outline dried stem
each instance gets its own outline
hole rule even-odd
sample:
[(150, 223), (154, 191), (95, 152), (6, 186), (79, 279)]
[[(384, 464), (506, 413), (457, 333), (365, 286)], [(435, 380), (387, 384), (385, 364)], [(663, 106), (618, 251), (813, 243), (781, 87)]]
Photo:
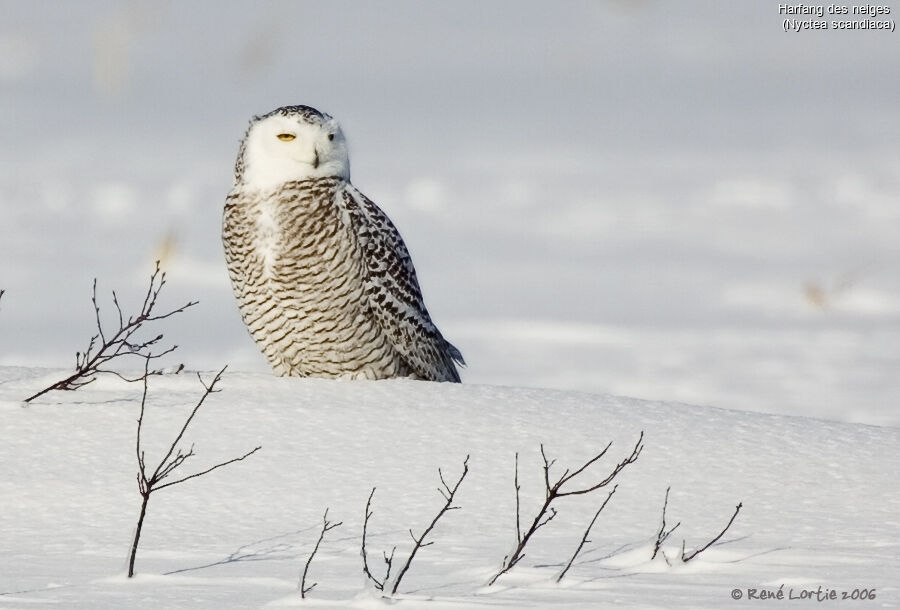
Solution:
[(685, 554), (685, 542), (683, 540), (681, 557), (682, 561), (686, 563), (706, 550), (721, 538), (730, 527), (736, 518), (742, 507), (742, 503), (740, 501), (736, 506), (736, 507), (734, 512), (724, 529), (714, 538), (705, 545), (689, 554)]
[(386, 584), (390, 576), (394, 554), (396, 547), (392, 549), (390, 556), (385, 553), (382, 554), (386, 565), (386, 573), (382, 580), (378, 580), (372, 573), (368, 564), (366, 547), (368, 523), (373, 514), (371, 510), (371, 504), (376, 488), (373, 487), (366, 504), (361, 547), (361, 554), (363, 561), (363, 571), (366, 576), (379, 591), (383, 591)]
[(136, 448), (138, 467), (137, 477), (139, 492), (142, 498), (141, 507), (132, 544), (129, 560), (128, 578), (134, 576), (134, 565), (144, 520), (151, 494), (155, 491), (176, 485), (204, 475), (229, 464), (244, 460), (262, 448), (258, 446), (240, 457), (228, 460), (201, 471), (166, 483), (161, 483), (185, 463), (189, 458), (194, 456), (193, 445), (185, 452), (178, 445), (197, 412), (209, 395), (219, 391), (215, 387), (227, 367), (223, 367), (216, 375), (210, 384), (206, 384), (198, 373), (200, 381), (204, 388), (204, 393), (190, 413), (181, 429), (165, 455), (148, 477), (144, 451), (142, 447), (142, 428), (148, 392), (148, 380), (152, 373), (148, 367), (153, 356), (147, 355), (144, 362), (143, 388), (139, 416), (137, 421)]
[[(432, 545), (433, 541), (425, 542), (426, 537), (431, 533), (439, 521), (447, 512), (461, 508), (452, 504), (460, 486), (468, 472), (468, 461), (471, 456), (467, 455), (463, 463), (463, 470), (460, 476), (452, 487), (445, 479), (442, 470), (438, 469), (441, 486), (437, 489), (443, 497), (445, 502), (431, 522), (420, 536), (416, 536), (410, 528), (409, 532), (414, 544), (413, 549), (401, 569), (390, 588), (390, 595), (396, 594), (403, 579), (420, 549)], [(366, 545), (369, 519), (372, 515), (371, 504), (375, 491), (373, 487), (366, 504), (361, 553), (363, 560), (363, 572), (378, 590), (383, 592), (388, 587), (396, 545), (391, 551), (390, 555), (382, 552), (386, 568), (385, 576), (380, 579), (373, 575), (368, 563)]]
[(419, 549), (426, 546), (430, 546), (433, 542), (424, 543), (423, 541), (433, 529), (441, 517), (449, 511), (460, 509), (452, 504), (457, 491), (468, 472), (468, 467), (469, 455), (467, 455), (463, 463), (463, 471), (453, 487), (451, 488), (444, 478), (440, 468), (438, 471), (442, 486), (438, 488), (439, 493), (444, 497), (445, 503), (429, 525), (421, 535), (417, 538), (410, 529), (410, 534), (415, 544), (406, 562), (402, 568), (394, 582), (391, 592), (392, 595), (397, 593), (400, 584)]
[(342, 522), (334, 523), (328, 520), (328, 508), (326, 508), (323, 517), (323, 524), (317, 541), (313, 550), (307, 560), (304, 567), (299, 585), (301, 598), (305, 598), (308, 593), (319, 583), (314, 582), (308, 588), (306, 585), (306, 580), (309, 568), (327, 532), (342, 525)]
[(643, 448), (643, 430), (630, 454), (614, 466), (610, 474), (598, 482), (584, 487), (573, 489), (562, 489), (566, 485), (605, 455), (613, 443), (610, 443), (600, 452), (574, 471), (566, 469), (555, 483), (551, 483), (550, 471), (556, 460), (548, 460), (542, 443), (540, 448), (544, 464), (543, 470), (545, 489), (545, 499), (529, 527), (523, 535), (518, 531), (517, 545), (511, 554), (504, 558), (501, 568), (488, 582), (489, 586), (494, 584), (499, 577), (513, 568), (524, 556), (524, 551), (531, 537), (542, 527), (548, 524), (557, 514), (557, 510), (551, 506), (555, 499), (570, 496), (587, 494), (602, 488), (614, 480), (623, 469), (637, 460)]
[(581, 541), (567, 564), (557, 578), (557, 582), (561, 581), (572, 566), (578, 556), (585, 545), (590, 541), (588, 537), (592, 529), (600, 514), (603, 510), (616, 491), (617, 489), (617, 484), (609, 493), (606, 498), (593, 517), (585, 531)]
[[(679, 522), (670, 529), (666, 530), (666, 511), (670, 488), (671, 487), (667, 487), (662, 513), (661, 525), (657, 535), (651, 560), (653, 560), (661, 550), (662, 545), (676, 529), (680, 526), (681, 522)], [(668, 558), (663, 551), (663, 556), (666, 560), (669, 564)]]
[(53, 390), (72, 391), (93, 382), (98, 374), (108, 373), (130, 382), (139, 382), (147, 375), (162, 375), (162, 370), (145, 368), (145, 376), (129, 378), (107, 367), (112, 360), (128, 356), (138, 356), (146, 360), (156, 360), (174, 351), (177, 345), (153, 352), (163, 338), (161, 333), (149, 339), (138, 339), (136, 335), (146, 323), (162, 320), (184, 311), (198, 302), (191, 301), (177, 308), (161, 314), (154, 313), (159, 295), (166, 282), (166, 274), (160, 270), (159, 260), (157, 261), (140, 311), (137, 315), (125, 317), (115, 292), (111, 295), (115, 307), (118, 327), (112, 334), (103, 327), (97, 296), (97, 279), (93, 281), (92, 300), (97, 332), (91, 338), (85, 351), (76, 353), (75, 371), (67, 377), (62, 379), (26, 398), (24, 402), (29, 402)]
[(516, 506), (516, 526), (517, 544), (522, 542), (520, 511), (520, 492), (521, 488), (519, 483), (518, 474), (518, 459), (519, 455), (517, 451), (515, 454), (515, 472), (514, 479)]

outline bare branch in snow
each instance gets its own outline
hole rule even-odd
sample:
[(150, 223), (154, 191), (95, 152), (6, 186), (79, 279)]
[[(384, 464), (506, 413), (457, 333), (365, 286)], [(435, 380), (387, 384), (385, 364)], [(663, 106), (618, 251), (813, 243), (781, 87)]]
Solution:
[(148, 380), (153, 374), (149, 367), (152, 357), (148, 355), (145, 359), (144, 373), (142, 377), (143, 389), (137, 426), (136, 441), (136, 453), (138, 465), (137, 480), (142, 502), (129, 557), (128, 578), (134, 576), (134, 564), (149, 500), (153, 492), (182, 483), (209, 473), (219, 468), (245, 459), (259, 450), (259, 446), (238, 457), (220, 463), (196, 473), (163, 483), (163, 481), (184, 464), (187, 460), (195, 455), (193, 445), (187, 450), (178, 447), (188, 427), (204, 402), (211, 394), (219, 391), (216, 386), (227, 367), (223, 367), (208, 385), (197, 375), (204, 388), (203, 394), (194, 407), (163, 458), (149, 475), (145, 459), (145, 453), (142, 447), (142, 429), (148, 393)]
[(386, 565), (386, 571), (384, 577), (380, 580), (374, 576), (368, 564), (366, 545), (369, 519), (374, 515), (370, 504), (377, 488), (373, 487), (366, 504), (361, 547), (361, 554), (363, 561), (363, 571), (366, 576), (373, 584), (377, 590), (383, 591), (385, 586), (389, 579), (396, 546), (391, 551), (390, 556), (383, 552), (383, 558)]
[[(457, 491), (468, 473), (468, 461), (471, 456), (467, 455), (463, 463), (463, 470), (460, 476), (452, 486), (446, 480), (441, 469), (438, 470), (441, 485), (438, 489), (445, 502), (431, 522), (420, 536), (416, 536), (413, 531), (408, 530), (414, 544), (412, 550), (390, 588), (390, 594), (395, 596), (404, 577), (410, 568), (415, 557), (420, 549), (432, 545), (433, 541), (425, 542), (426, 537), (431, 533), (439, 521), (447, 512), (461, 508), (453, 504)], [(363, 572), (378, 590), (383, 591), (388, 587), (396, 545), (391, 551), (390, 555), (383, 553), (386, 569), (385, 576), (380, 580), (373, 575), (368, 564), (366, 547), (368, 522), (372, 515), (371, 504), (375, 489), (373, 488), (366, 505), (362, 544)]]
[(400, 584), (418, 551), (422, 547), (431, 545), (434, 542), (423, 543), (426, 537), (433, 529), (442, 516), (449, 511), (460, 509), (452, 504), (457, 491), (468, 473), (468, 467), (469, 455), (467, 455), (463, 463), (463, 470), (461, 475), (452, 488), (450, 486), (443, 477), (443, 474), (439, 468), (439, 477), (441, 480), (442, 488), (438, 488), (439, 493), (444, 497), (445, 503), (429, 525), (419, 537), (416, 537), (410, 529), (410, 534), (415, 543), (413, 549), (394, 582), (391, 593), (396, 594)]
[[(146, 324), (162, 320), (178, 314), (195, 305), (197, 301), (191, 301), (175, 309), (162, 313), (155, 312), (159, 295), (166, 282), (166, 274), (160, 270), (159, 261), (157, 261), (139, 313), (135, 315), (125, 316), (114, 290), (112, 294), (112, 301), (116, 311), (116, 322), (118, 327), (114, 330), (105, 329), (101, 320), (100, 309), (97, 298), (97, 280), (93, 281), (92, 300), (97, 333), (92, 336), (85, 351), (76, 353), (75, 371), (67, 377), (58, 381), (26, 398), (24, 402), (29, 402), (51, 391), (58, 390), (72, 391), (93, 382), (98, 374), (108, 373), (130, 382), (141, 382), (145, 376), (130, 378), (108, 367), (110, 362), (129, 356), (136, 356), (149, 361), (158, 359), (176, 350), (176, 345), (154, 352), (163, 338), (162, 332), (150, 338), (139, 338), (139, 331), (143, 330)], [(145, 375), (158, 375), (164, 372), (160, 369), (147, 369)], [(183, 369), (183, 365), (178, 366), (176, 373)]]
[[(588, 494), (604, 487), (614, 480), (623, 469), (637, 460), (643, 448), (643, 430), (630, 454), (614, 466), (611, 472), (599, 481), (581, 487), (571, 488), (570, 483), (604, 456), (613, 444), (610, 442), (605, 448), (574, 471), (567, 470), (552, 484), (550, 472), (556, 460), (549, 460), (542, 444), (540, 449), (543, 461), (543, 475), (545, 487), (545, 499), (528, 529), (522, 534), (519, 524), (518, 505), (517, 499), (517, 544), (512, 553), (504, 558), (500, 570), (489, 580), (488, 585), (493, 585), (499, 577), (512, 569), (524, 556), (525, 549), (532, 536), (542, 527), (548, 524), (557, 514), (557, 509), (551, 505), (556, 499), (569, 496)], [(518, 498), (518, 459), (516, 465), (516, 490)]]
[(720, 539), (731, 526), (736, 518), (742, 507), (742, 503), (740, 501), (736, 506), (733, 514), (724, 529), (714, 538), (705, 545), (686, 555), (685, 546), (685, 541), (683, 541), (681, 557), (682, 561), (686, 563), (696, 557), (707, 549)]
[[(658, 531), (651, 560), (653, 560), (662, 549), (663, 544), (676, 529), (680, 526), (680, 522), (668, 530), (666, 528), (666, 511), (670, 487), (667, 487), (662, 513), (662, 517), (660, 529)], [(669, 562), (668, 558), (663, 551), (663, 556), (668, 564)]]
[(600, 514), (617, 490), (617, 484), (609, 493), (597, 511), (586, 529), (582, 538), (574, 553), (563, 570), (561, 572), (557, 578), (557, 582), (560, 582), (565, 576), (575, 561), (586, 543), (590, 542), (588, 537), (592, 529)]
[(516, 505), (516, 526), (517, 544), (522, 542), (520, 511), (520, 493), (521, 487), (518, 478), (518, 451), (515, 454), (515, 468), (514, 481)]
[(342, 522), (334, 523), (328, 520), (328, 508), (326, 508), (323, 517), (323, 525), (318, 539), (312, 551), (305, 564), (300, 581), (299, 586), (301, 598), (305, 598), (308, 593), (319, 583), (314, 582), (308, 588), (306, 585), (306, 580), (309, 568), (327, 532), (342, 525)]

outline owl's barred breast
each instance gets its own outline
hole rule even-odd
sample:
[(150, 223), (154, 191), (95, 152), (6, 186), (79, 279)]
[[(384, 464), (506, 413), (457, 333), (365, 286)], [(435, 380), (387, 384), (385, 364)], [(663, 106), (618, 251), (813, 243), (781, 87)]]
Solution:
[(365, 305), (365, 269), (359, 239), (352, 229), (350, 216), (343, 203), (343, 181), (336, 178), (319, 178), (286, 183), (274, 190), (264, 191), (234, 189), (226, 199), (223, 233), (227, 265), (243, 321), (278, 375), (366, 378), (371, 379), (413, 375), (376, 321), (367, 312)]
[(409, 252), (399, 233), (384, 211), (351, 184), (347, 143), (339, 124), (331, 116), (308, 106), (286, 106), (253, 118), (241, 142), (234, 168), (234, 185), (226, 200), (223, 231), (226, 260), (243, 322), (278, 375), (368, 378), (414, 377), (422, 380), (460, 382), (456, 364), (465, 365), (461, 352), (444, 338), (428, 314)]

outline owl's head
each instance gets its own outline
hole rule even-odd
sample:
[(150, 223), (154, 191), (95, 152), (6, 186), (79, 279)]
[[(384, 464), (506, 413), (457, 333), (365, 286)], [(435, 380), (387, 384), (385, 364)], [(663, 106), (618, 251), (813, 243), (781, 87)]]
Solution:
[(338, 123), (330, 116), (308, 106), (287, 106), (253, 118), (242, 142), (235, 168), (235, 181), (253, 188), (265, 189), (276, 187), (286, 182), (321, 177), (338, 177), (348, 180), (350, 176), (348, 151), (345, 139)]

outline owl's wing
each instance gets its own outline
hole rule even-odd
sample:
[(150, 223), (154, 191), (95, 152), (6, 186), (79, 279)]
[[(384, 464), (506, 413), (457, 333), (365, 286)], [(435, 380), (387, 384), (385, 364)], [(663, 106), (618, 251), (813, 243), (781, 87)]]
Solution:
[(455, 364), (464, 364), (463, 357), (457, 348), (445, 340), (430, 318), (424, 303), (411, 257), (397, 229), (381, 209), (349, 183), (343, 194), (345, 205), (349, 212), (354, 231), (359, 239), (367, 271), (365, 282), (368, 309), (379, 325), (389, 337), (394, 347), (420, 378), (438, 381), (460, 381)]

